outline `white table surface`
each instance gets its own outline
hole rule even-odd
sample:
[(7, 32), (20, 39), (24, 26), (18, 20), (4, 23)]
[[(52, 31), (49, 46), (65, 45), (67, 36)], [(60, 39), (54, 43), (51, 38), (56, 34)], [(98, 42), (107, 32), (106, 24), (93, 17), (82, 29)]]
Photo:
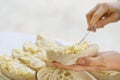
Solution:
[(0, 32), (0, 54), (11, 54), (12, 49), (17, 48), (22, 48), (23, 43), (27, 41), (30, 41), (35, 42), (36, 36), (34, 35), (25, 34), (12, 32)]

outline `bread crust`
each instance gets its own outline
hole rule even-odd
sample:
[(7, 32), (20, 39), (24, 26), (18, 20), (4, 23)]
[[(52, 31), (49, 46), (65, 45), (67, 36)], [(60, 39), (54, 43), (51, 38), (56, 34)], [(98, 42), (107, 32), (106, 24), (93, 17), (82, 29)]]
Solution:
[(0, 71), (0, 80), (13, 80), (11, 79), (6, 76)]

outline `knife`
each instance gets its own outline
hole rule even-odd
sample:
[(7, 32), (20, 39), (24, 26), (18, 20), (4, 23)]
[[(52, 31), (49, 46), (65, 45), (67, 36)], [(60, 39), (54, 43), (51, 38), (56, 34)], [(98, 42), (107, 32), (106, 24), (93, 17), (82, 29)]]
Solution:
[(95, 25), (91, 30), (87, 32), (83, 38), (78, 42), (79, 44), (83, 42), (90, 33), (96, 30), (96, 29)]

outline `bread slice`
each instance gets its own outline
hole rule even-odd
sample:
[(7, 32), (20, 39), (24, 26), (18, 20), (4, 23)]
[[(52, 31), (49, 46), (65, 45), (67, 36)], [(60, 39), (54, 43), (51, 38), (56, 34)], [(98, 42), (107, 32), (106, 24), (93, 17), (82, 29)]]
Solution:
[(23, 45), (23, 50), (26, 52), (31, 52), (29, 53), (34, 54), (40, 52), (42, 52), (40, 53), (45, 52), (42, 50), (45, 50), (39, 47), (34, 43), (30, 42), (25, 42)]
[(8, 77), (14, 80), (35, 80), (35, 73), (36, 75), (35, 71), (34, 71), (31, 69), (20, 63), (17, 59), (13, 59), (9, 57), (5, 56), (0, 56), (0, 69), (3, 74)]
[(41, 59), (34, 55), (36, 53), (32, 54), (33, 53), (23, 51), (18, 49), (14, 49), (12, 52), (12, 57), (15, 59), (17, 59), (21, 61), (21, 63), (22, 63), (28, 67), (29, 67), (34, 70), (37, 71), (42, 67), (45, 67), (46, 66), (45, 62)]
[(93, 71), (95, 72), (90, 72), (91, 74), (99, 80), (120, 80), (120, 72), (114, 71)]
[(37, 46), (46, 50), (56, 49), (61, 47), (62, 45), (59, 44), (53, 40), (51, 40), (41, 35), (38, 35), (37, 38), (36, 44)]
[(11, 79), (6, 76), (0, 71), (0, 80), (13, 80)]
[(37, 74), (37, 79), (40, 80), (96, 80), (93, 76), (86, 72), (85, 71), (81, 72), (77, 72), (69, 70), (61, 69), (53, 67), (46, 67), (41, 69), (40, 69), (38, 73)]
[[(46, 51), (42, 48), (39, 47), (35, 44), (31, 42), (26, 42), (23, 44), (23, 48), (24, 52), (29, 53), (29, 54), (38, 58), (44, 61), (48, 60), (47, 59)], [(20, 53), (21, 52), (22, 53), (20, 50), (16, 51)]]
[(51, 50), (47, 51), (47, 56), (50, 61), (56, 61), (61, 63), (65, 65), (70, 65), (75, 64), (78, 59), (78, 58), (88, 56), (96, 56), (98, 53), (98, 46), (95, 44), (88, 45), (88, 44), (89, 43), (85, 42), (81, 44), (77, 44), (72, 46), (65, 47), (64, 49), (56, 50)]

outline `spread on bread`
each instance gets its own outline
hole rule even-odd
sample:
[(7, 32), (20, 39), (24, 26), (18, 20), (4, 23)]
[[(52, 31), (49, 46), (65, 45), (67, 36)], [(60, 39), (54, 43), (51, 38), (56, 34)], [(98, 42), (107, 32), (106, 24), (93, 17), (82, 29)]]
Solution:
[(74, 44), (76, 45), (69, 46), (65, 46), (64, 51), (67, 55), (67, 53), (71, 54), (69, 53), (75, 54), (80, 53), (78, 52), (83, 51), (89, 47), (88, 41), (87, 43), (85, 40), (85, 42)]

